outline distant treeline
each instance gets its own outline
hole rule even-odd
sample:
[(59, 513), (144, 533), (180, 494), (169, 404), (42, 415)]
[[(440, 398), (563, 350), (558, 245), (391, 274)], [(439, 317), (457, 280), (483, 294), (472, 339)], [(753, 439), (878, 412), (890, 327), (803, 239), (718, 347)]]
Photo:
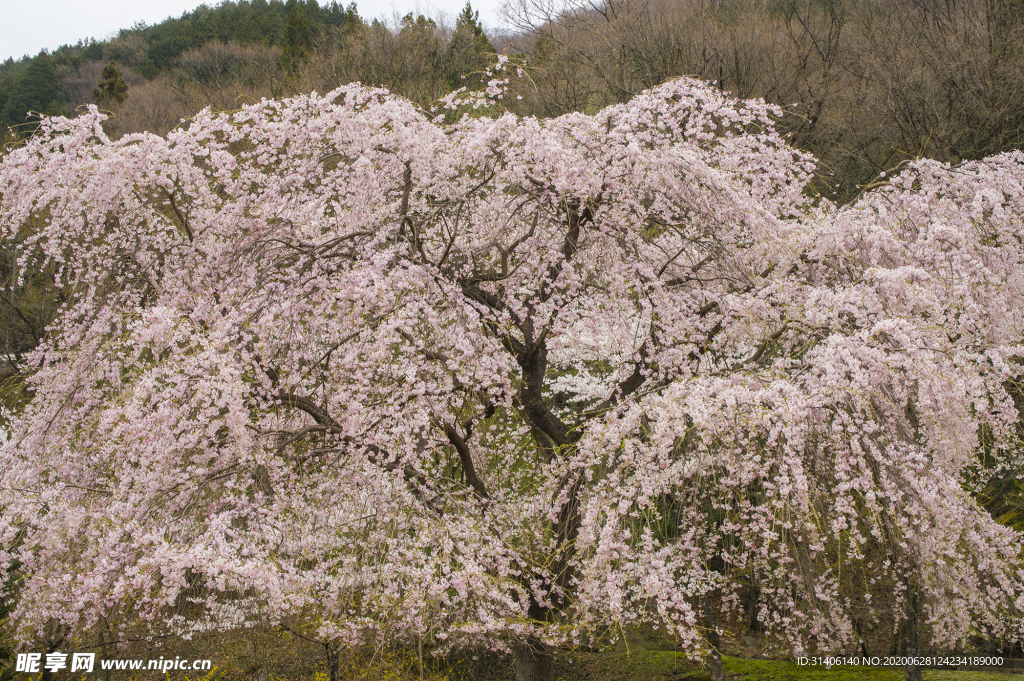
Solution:
[(182, 54), (211, 42), (232, 42), (283, 47), (287, 45), (289, 20), (294, 24), (304, 22), (308, 34), (318, 34), (329, 28), (347, 29), (361, 22), (353, 2), (347, 8), (335, 2), (321, 6), (314, 0), (254, 0), (226, 1), (213, 8), (203, 5), (193, 11), (151, 26), (140, 23), (129, 29), (122, 29), (115, 38), (107, 41), (84, 39), (73, 45), (65, 45), (50, 53), (44, 51), (33, 57), (26, 56), (17, 61), (9, 59), (0, 66), (0, 124), (11, 125), (22, 123), (29, 111), (50, 114), (65, 113), (89, 99), (76, 99), (75, 80), (83, 70), (100, 72), (89, 65), (114, 61), (149, 81), (174, 67)]

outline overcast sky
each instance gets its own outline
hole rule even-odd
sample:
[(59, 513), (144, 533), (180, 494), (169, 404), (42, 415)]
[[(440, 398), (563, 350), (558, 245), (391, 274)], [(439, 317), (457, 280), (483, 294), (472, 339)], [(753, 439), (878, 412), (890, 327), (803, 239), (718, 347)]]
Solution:
[[(153, 25), (171, 16), (176, 17), (203, 4), (200, 0), (0, 0), (0, 17), (0, 62), (10, 57), (18, 59), (27, 54), (34, 55), (44, 48), (52, 50), (63, 44), (72, 44), (84, 38), (106, 39), (122, 28), (129, 28), (139, 20)], [(466, 0), (389, 0), (374, 2), (357, 0), (358, 13), (365, 19), (379, 18), (388, 19), (396, 14), (400, 16), (417, 8), (420, 13), (437, 16), (442, 11), (453, 17), (463, 9)], [(502, 0), (472, 0), (473, 7), (480, 12), (480, 18), (485, 27), (494, 28), (500, 25), (498, 12)], [(216, 6), (220, 0), (210, 0), (206, 4)], [(338, 1), (346, 6), (350, 0)], [(330, 0), (320, 0), (321, 6)]]

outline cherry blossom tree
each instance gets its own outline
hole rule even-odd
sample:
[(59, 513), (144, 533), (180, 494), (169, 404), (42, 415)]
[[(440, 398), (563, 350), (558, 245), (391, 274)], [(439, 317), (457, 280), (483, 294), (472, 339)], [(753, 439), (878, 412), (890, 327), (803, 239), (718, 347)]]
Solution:
[(33, 396), (0, 452), (0, 568), (21, 571), (16, 618), (23, 638), (47, 626), (85, 635), (102, 623), (180, 633), (271, 623), (320, 641), (336, 661), (338, 647), (375, 640), (512, 649), (519, 680), (551, 680), (553, 649), (645, 621), (666, 628), (689, 652), (711, 651), (714, 675), (721, 676), (717, 618), (731, 608), (745, 611), (796, 650), (836, 651), (855, 644), (857, 574), (894, 586), (901, 612), (937, 646), (962, 643), (970, 633), (1018, 637), (1023, 597), (1019, 535), (995, 523), (970, 496), (971, 485), (1018, 465), (1013, 401), (1005, 388), (1022, 353), (1024, 155), (1007, 155), (955, 168), (919, 161), (843, 209), (807, 197), (813, 159), (789, 147), (773, 128), (774, 109), (758, 101), (737, 102), (701, 82), (680, 78), (592, 116), (573, 114), (550, 120), (466, 116), (451, 125), (384, 91), (352, 86), (221, 114), (203, 111), (183, 130), (107, 139), (94, 109), (74, 120), (54, 118), (0, 166), (0, 227), (25, 272), (53, 266), (66, 304), (26, 367)]

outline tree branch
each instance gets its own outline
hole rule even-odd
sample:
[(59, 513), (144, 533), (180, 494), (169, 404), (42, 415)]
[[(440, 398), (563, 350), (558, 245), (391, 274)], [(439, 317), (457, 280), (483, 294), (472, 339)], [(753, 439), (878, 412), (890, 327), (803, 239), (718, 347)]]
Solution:
[(172, 209), (178, 218), (187, 235), (190, 242), (194, 242), (194, 235), (188, 223), (188, 221), (178, 206), (175, 199), (174, 194), (165, 189), (162, 189), (170, 202)]
[(464, 474), (467, 482), (481, 499), (489, 499), (489, 495), (484, 484), (477, 476), (470, 451), (466, 442), (459, 434), (453, 425), (445, 423), (444, 426), (445, 433), (450, 443), (454, 446), (460, 457)]

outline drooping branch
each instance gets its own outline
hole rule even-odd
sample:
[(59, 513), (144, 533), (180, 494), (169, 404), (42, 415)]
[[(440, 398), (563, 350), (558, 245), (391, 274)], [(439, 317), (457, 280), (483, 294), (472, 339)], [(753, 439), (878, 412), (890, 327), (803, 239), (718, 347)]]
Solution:
[(329, 432), (340, 434), (344, 431), (340, 425), (325, 411), (308, 398), (296, 395), (286, 391), (282, 390), (278, 392), (278, 397), (284, 405), (301, 410), (311, 416), (320, 425), (326, 427)]
[(738, 366), (742, 367), (759, 362), (770, 345), (776, 341), (790, 328), (784, 324), (779, 330), (771, 334), (760, 343), (754, 353), (749, 357), (743, 360)]
[(444, 424), (444, 431), (449, 441), (454, 447), (459, 455), (466, 481), (481, 499), (488, 499), (489, 495), (485, 486), (476, 473), (472, 458), (471, 453), (466, 442), (459, 434), (453, 425), (449, 424)]
[[(507, 351), (514, 356), (518, 357), (527, 351), (527, 346), (501, 326), (496, 319), (486, 311), (478, 311), (481, 315), (484, 328), (496, 338), (500, 340)], [(502, 312), (508, 310), (503, 302), (494, 294), (484, 291), (474, 284), (461, 283), (461, 287), (464, 295), (469, 299), (494, 311)], [(521, 327), (522, 323), (514, 312), (508, 311), (514, 324)]]
[(329, 428), (324, 425), (318, 424), (303, 427), (284, 438), (277, 450), (279, 454), (291, 445), (297, 442), (308, 434), (316, 432), (326, 432)]
[(37, 346), (40, 342), (42, 337), (41, 333), (45, 333), (45, 330), (41, 330), (38, 334), (32, 321), (27, 318), (18, 307), (5, 296), (0, 295), (0, 300), (3, 300), (10, 308), (25, 324), (29, 332), (32, 336)]
[(190, 242), (194, 242), (194, 234), (189, 225), (188, 220), (177, 204), (174, 194), (165, 189), (164, 188), (164, 193), (168, 198), (172, 209), (183, 227)]

